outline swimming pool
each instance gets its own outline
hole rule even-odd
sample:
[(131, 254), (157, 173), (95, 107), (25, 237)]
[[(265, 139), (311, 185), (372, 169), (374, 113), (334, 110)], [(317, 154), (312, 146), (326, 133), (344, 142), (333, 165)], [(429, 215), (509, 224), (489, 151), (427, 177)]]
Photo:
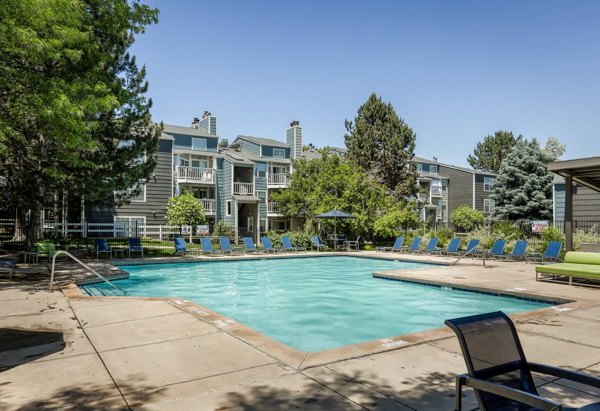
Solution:
[[(130, 274), (130, 278), (113, 282), (132, 296), (176, 297), (188, 299), (257, 330), (293, 348), (304, 351), (318, 351), (376, 339), (441, 327), (445, 319), (496, 310), (512, 313), (537, 309), (551, 305), (514, 298), (494, 296), (406, 282), (373, 278), (372, 273), (376, 271), (431, 268), (431, 265), (379, 259), (344, 256), (313, 257), (218, 261), (130, 266), (119, 266)], [(110, 288), (105, 283), (83, 286), (89, 294), (98, 295)]]

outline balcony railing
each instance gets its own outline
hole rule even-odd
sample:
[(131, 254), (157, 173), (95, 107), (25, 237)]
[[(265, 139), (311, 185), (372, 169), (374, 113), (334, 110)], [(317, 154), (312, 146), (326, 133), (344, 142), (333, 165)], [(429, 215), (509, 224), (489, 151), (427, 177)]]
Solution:
[(419, 193), (418, 196), (418, 201), (422, 203), (427, 203), (428, 201), (428, 195), (421, 193)]
[(287, 174), (269, 174), (268, 179), (268, 184), (271, 185), (276, 185), (287, 186), (289, 183), (289, 178)]
[(267, 205), (267, 212), (270, 214), (279, 214), (280, 212), (279, 213), (278, 203), (276, 202), (268, 202)]
[(248, 196), (254, 195), (254, 185), (251, 183), (244, 183), (234, 182), (233, 189), (233, 194), (236, 195), (250, 195)]
[(193, 182), (202, 183), (214, 183), (215, 170), (210, 168), (202, 168), (194, 167), (178, 166), (177, 169), (177, 174), (178, 182), (195, 183)]
[(431, 195), (438, 196), (442, 196), (442, 188), (441, 186), (437, 186), (433, 185), (432, 187), (431, 185)]
[(205, 214), (210, 215), (215, 214), (216, 210), (216, 200), (212, 199), (200, 199), (199, 201), (201, 202), (204, 208)]

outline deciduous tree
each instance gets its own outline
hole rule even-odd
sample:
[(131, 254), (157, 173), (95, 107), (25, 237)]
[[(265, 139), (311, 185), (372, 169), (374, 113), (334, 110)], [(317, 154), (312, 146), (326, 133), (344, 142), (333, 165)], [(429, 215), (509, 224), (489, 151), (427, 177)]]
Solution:
[(167, 205), (167, 211), (166, 218), (168, 224), (181, 226), (186, 225), (192, 226), (200, 224), (204, 224), (206, 220), (204, 208), (200, 201), (197, 199), (190, 192), (185, 192), (180, 195), (170, 198)]
[(144, 68), (139, 69), (134, 58), (128, 52), (136, 34), (142, 33), (147, 25), (156, 22), (158, 11), (133, 0), (5, 0), (0, 3), (0, 138), (0, 174), (6, 177), (8, 195), (4, 196), (7, 207), (16, 210), (17, 220), (25, 229), (26, 247), (30, 248), (37, 235), (41, 211), (54, 204), (56, 196), (68, 193), (77, 198), (84, 196), (87, 203), (112, 203), (126, 200), (137, 192), (125, 190), (128, 194), (114, 197), (113, 192), (135, 186), (140, 180), (149, 177), (155, 165), (154, 155), (161, 129), (151, 122), (150, 112), (151, 101), (143, 96), (147, 89)]
[(397, 115), (391, 103), (385, 103), (374, 92), (363, 105), (359, 108), (354, 121), (345, 120), (346, 131), (345, 140), (348, 158), (356, 163), (379, 182), (385, 185), (398, 198), (407, 197), (416, 194), (416, 170), (412, 161), (414, 154), (416, 136), (412, 129)]

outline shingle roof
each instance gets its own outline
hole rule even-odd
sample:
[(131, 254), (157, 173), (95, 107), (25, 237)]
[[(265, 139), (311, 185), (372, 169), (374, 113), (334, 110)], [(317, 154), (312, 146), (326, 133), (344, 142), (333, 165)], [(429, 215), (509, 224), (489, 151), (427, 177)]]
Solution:
[(494, 173), (481, 170), (477, 170), (443, 163), (436, 161), (423, 158), (415, 156), (412, 160), (419, 163), (424, 163), (428, 164), (439, 165), (450, 168), (470, 173), (482, 174), (485, 175), (496, 176), (496, 174)]
[(202, 130), (190, 127), (186, 127), (164, 124), (164, 125), (163, 133), (168, 134), (179, 134), (196, 136), (201, 137), (205, 137), (218, 138), (217, 135), (207, 133)]
[(289, 148), (289, 146), (283, 142), (268, 138), (255, 137), (251, 136), (239, 135), (235, 138), (237, 139), (243, 139), (254, 143), (263, 146), (271, 146), (281, 148)]

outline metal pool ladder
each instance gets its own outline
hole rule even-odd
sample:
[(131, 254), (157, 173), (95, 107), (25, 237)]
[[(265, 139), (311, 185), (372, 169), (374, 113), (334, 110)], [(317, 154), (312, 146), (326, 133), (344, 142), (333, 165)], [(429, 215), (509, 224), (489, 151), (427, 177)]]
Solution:
[(71, 258), (93, 274), (113, 288), (119, 291), (125, 296), (126, 292), (110, 282), (107, 278), (103, 276), (93, 269), (76, 257), (70, 253), (64, 250), (60, 250), (53, 254), (51, 272), (50, 287), (50, 291), (54, 290), (53, 289), (54, 278), (56, 257), (59, 255), (63, 254)]

